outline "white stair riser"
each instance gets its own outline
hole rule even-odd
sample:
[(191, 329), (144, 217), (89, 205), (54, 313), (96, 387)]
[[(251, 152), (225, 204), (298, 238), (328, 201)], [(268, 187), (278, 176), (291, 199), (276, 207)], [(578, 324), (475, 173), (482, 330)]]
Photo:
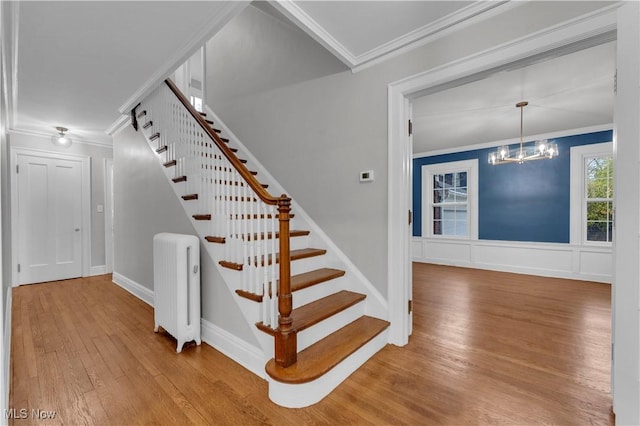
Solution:
[(289, 384), (278, 382), (267, 376), (269, 384), (269, 397), (271, 401), (281, 406), (291, 408), (302, 408), (317, 403), (330, 393), (341, 383), (370, 358), (387, 344), (388, 340), (388, 328), (352, 354), (326, 374), (315, 380), (307, 383), (299, 384)]
[(300, 274), (325, 267), (324, 262), (324, 256), (320, 255), (322, 256), (317, 256), (291, 261), (291, 276)]
[(364, 300), (350, 307), (298, 333), (297, 338), (297, 347), (299, 352), (343, 327), (361, 317), (364, 313)]
[(340, 277), (335, 279), (320, 283), (304, 289), (294, 292), (292, 297), (294, 309), (301, 306), (330, 295), (344, 289), (346, 278), (344, 277)]
[(265, 364), (272, 358), (274, 357), (274, 337), (271, 335), (260, 330), (259, 329), (258, 340), (260, 345), (264, 352), (265, 360)]

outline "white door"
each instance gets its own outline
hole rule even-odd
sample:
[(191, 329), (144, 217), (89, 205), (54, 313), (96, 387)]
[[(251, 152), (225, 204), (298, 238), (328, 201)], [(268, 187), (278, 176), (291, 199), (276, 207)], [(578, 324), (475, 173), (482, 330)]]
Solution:
[(26, 155), (18, 155), (17, 183), (18, 187), (18, 284), (25, 284), (73, 278), (82, 276), (82, 161), (78, 161)]

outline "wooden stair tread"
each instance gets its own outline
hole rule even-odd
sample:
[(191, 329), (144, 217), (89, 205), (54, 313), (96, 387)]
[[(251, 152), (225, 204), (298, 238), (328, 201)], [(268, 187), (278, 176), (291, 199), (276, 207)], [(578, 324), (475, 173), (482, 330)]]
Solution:
[(167, 151), (168, 147), (166, 145), (161, 147), (160, 147), (156, 149), (156, 153), (162, 153), (166, 151)]
[(296, 363), (289, 367), (285, 368), (277, 366), (273, 358), (267, 363), (265, 369), (271, 378), (282, 383), (297, 384), (310, 382), (324, 375), (383, 331), (389, 326), (389, 322), (375, 318), (363, 316), (302, 351), (298, 354)]
[(182, 199), (186, 201), (191, 200), (198, 200), (198, 194), (188, 194), (186, 195), (182, 195)]
[[(306, 230), (290, 230), (289, 235), (290, 233), (290, 237), (297, 237), (306, 236), (310, 234), (310, 231)], [(261, 240), (265, 239), (265, 233), (261, 233), (261, 234), (254, 233), (252, 239), (254, 241), (259, 239)], [(272, 239), (273, 235), (270, 231), (266, 235), (267, 239)], [(279, 238), (280, 233), (276, 230), (276, 238)]]
[(211, 236), (207, 236), (206, 235), (205, 240), (211, 243), (216, 243), (223, 244), (226, 242), (226, 238), (225, 237)]
[(292, 276), (291, 277), (291, 291), (294, 292), (324, 282), (340, 277), (345, 275), (345, 271), (331, 268), (322, 268), (312, 271)]
[(365, 299), (366, 295), (345, 290), (338, 292), (292, 310), (291, 316), (293, 321), (293, 328), (299, 332), (316, 324), (348, 308)]
[[(290, 260), (293, 261), (311, 257), (318, 256), (326, 254), (326, 250), (322, 249), (308, 248), (293, 250), (290, 251)], [(243, 270), (243, 264), (236, 263), (223, 260), (219, 262), (221, 266), (240, 271)], [(276, 263), (280, 262), (279, 261), (279, 255), (276, 255)], [(269, 256), (269, 264), (271, 264), (271, 256)]]
[[(329, 268), (321, 268), (316, 270), (292, 276), (291, 277), (291, 291), (293, 292), (324, 282), (340, 277), (344, 275), (346, 271)], [(237, 294), (248, 299), (261, 302), (263, 297), (257, 294), (241, 290), (236, 290)], [(273, 334), (273, 329), (262, 325), (262, 323), (257, 323), (258, 328), (270, 334)], [(211, 242), (219, 242), (217, 241), (210, 241), (209, 238), (213, 238), (222, 239), (224, 244), (224, 238), (220, 237), (206, 237), (207, 240)]]

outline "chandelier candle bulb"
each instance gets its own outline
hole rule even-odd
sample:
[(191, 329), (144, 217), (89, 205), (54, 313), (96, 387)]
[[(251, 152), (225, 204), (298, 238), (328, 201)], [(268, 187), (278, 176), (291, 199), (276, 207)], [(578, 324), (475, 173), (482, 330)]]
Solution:
[(535, 142), (535, 146), (532, 151), (530, 147), (525, 147), (523, 133), (523, 108), (528, 105), (528, 101), (522, 101), (516, 104), (516, 107), (520, 109), (520, 139), (519, 146), (512, 151), (507, 144), (498, 148), (496, 152), (489, 153), (488, 158), (489, 164), (494, 165), (511, 163), (515, 162), (519, 164), (532, 160), (549, 159), (556, 157), (559, 153), (557, 144), (551, 143), (546, 139)]

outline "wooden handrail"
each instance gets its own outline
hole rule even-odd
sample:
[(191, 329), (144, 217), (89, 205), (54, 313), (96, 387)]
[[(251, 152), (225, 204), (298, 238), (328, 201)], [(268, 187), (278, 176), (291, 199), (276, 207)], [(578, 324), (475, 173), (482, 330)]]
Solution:
[(169, 78), (164, 81), (174, 94), (210, 138), (256, 194), (265, 204), (276, 205), (278, 209), (279, 231), (279, 265), (278, 298), (278, 328), (275, 334), (275, 363), (282, 367), (288, 367), (296, 363), (297, 357), (297, 335), (291, 315), (292, 309), (291, 275), (290, 264), (290, 221), (291, 199), (284, 194), (279, 197), (272, 196), (261, 184), (208, 124), (204, 118), (190, 103), (174, 83)]
[(178, 99), (192, 116), (200, 125), (207, 134), (215, 143), (225, 156), (260, 199), (268, 205), (277, 205), (282, 198), (272, 196), (258, 181), (247, 168), (221, 139), (215, 131), (213, 131), (204, 118), (190, 103), (184, 95), (174, 83), (170, 79), (166, 79), (165, 82)]

